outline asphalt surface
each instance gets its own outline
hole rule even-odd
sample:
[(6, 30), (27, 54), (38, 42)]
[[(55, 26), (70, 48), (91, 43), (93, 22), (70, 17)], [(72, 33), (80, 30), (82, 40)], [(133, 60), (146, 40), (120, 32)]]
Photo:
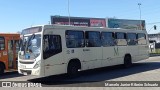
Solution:
[[(25, 81), (33, 83), (40, 83), (47, 88), (46, 89), (50, 90), (50, 88), (54, 87), (54, 88), (58, 87), (78, 88), (83, 87), (89, 89), (86, 87), (96, 87), (100, 90), (104, 90), (105, 89), (104, 84), (107, 81), (160, 81), (160, 56), (155, 56), (157, 57), (150, 57), (149, 59), (140, 61), (141, 62), (134, 63), (132, 67), (128, 68), (123, 68), (123, 66), (121, 65), (109, 67), (98, 69), (90, 70), (82, 72), (81, 72), (79, 77), (72, 79), (68, 77), (66, 76), (68, 75), (63, 75), (53, 76), (45, 78), (36, 78), (36, 76), (27, 76), (21, 75), (16, 72), (11, 72), (3, 74), (5, 75), (0, 76), (0, 81)], [(139, 89), (143, 90), (145, 88), (145, 90), (149, 89), (148, 88), (143, 87), (139, 87)], [(157, 88), (153, 87), (148, 90), (156, 90), (154, 89), (160, 90)], [(116, 87), (107, 87), (110, 89), (114, 89)], [(120, 87), (119, 86), (119, 90), (121, 88), (124, 90), (124, 88)], [(67, 90), (64, 88), (63, 88), (63, 90)], [(99, 88), (102, 87), (104, 88)], [(61, 88), (56, 88), (59, 89)], [(130, 88), (129, 86), (128, 88)], [(131, 88), (133, 88), (132, 86)], [(94, 90), (93, 88), (92, 90)], [(133, 90), (135, 90), (134, 88)]]

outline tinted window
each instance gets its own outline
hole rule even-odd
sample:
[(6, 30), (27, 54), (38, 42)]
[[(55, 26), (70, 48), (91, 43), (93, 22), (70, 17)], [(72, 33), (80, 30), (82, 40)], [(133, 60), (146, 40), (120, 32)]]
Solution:
[(89, 47), (100, 47), (101, 45), (100, 32), (96, 31), (86, 31), (85, 35), (86, 33), (86, 46)]
[(0, 37), (0, 50), (4, 50), (5, 48), (5, 41), (4, 37)]
[(82, 31), (75, 31), (69, 30), (67, 31), (66, 32), (66, 44), (68, 48), (75, 48), (84, 47), (84, 32)]
[(116, 45), (121, 46), (127, 45), (126, 37), (126, 33), (118, 32), (116, 34)]
[(138, 44), (140, 45), (147, 44), (146, 39), (146, 35), (142, 33), (139, 33), (138, 36)]
[(116, 39), (127, 39), (125, 37), (125, 33), (119, 32), (117, 33), (116, 34)]
[(145, 34), (141, 33), (138, 34), (138, 39), (146, 39), (146, 38)]
[(102, 32), (101, 36), (102, 38), (102, 45), (105, 46), (114, 46), (114, 33), (110, 32)]
[(137, 43), (136, 34), (134, 33), (127, 33), (127, 39), (128, 45), (136, 45)]
[(46, 59), (52, 56), (61, 52), (62, 52), (61, 38), (60, 35), (44, 35), (43, 42), (43, 58)]

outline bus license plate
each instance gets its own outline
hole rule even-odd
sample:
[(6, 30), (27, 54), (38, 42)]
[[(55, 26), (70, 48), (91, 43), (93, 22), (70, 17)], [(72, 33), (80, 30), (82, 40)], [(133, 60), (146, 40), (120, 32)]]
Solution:
[(27, 72), (23, 72), (24, 75), (27, 75)]
[(21, 65), (20, 68), (25, 69), (27, 67), (25, 65)]

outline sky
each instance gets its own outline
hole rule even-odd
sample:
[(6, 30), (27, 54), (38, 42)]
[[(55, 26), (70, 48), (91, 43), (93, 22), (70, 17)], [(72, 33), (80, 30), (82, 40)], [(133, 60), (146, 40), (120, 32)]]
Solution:
[[(70, 14), (71, 16), (84, 17), (105, 18), (107, 18), (105, 17), (111, 18), (115, 17), (119, 19), (134, 19), (139, 20), (140, 18), (140, 10), (138, 4), (139, 3), (141, 3), (140, 7), (141, 9), (141, 19), (145, 20), (146, 24), (146, 28), (149, 34), (150, 33), (156, 33), (160, 32), (160, 0), (69, 0), (70, 4), (69, 6)], [(49, 24), (50, 20), (50, 16), (57, 15), (64, 16), (68, 16), (68, 0), (0, 0), (0, 33), (14, 33), (21, 30), (32, 26), (37, 25)], [(152, 28), (155, 24), (157, 27), (157, 31)]]

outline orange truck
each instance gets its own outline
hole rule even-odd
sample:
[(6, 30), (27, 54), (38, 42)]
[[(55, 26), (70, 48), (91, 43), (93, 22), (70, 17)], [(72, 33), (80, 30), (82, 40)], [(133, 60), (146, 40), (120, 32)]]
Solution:
[(6, 33), (0, 33), (0, 74), (2, 74), (6, 71), (13, 71), (17, 70), (17, 63), (18, 53), (20, 45), (19, 44), (20, 38), (20, 34)]

